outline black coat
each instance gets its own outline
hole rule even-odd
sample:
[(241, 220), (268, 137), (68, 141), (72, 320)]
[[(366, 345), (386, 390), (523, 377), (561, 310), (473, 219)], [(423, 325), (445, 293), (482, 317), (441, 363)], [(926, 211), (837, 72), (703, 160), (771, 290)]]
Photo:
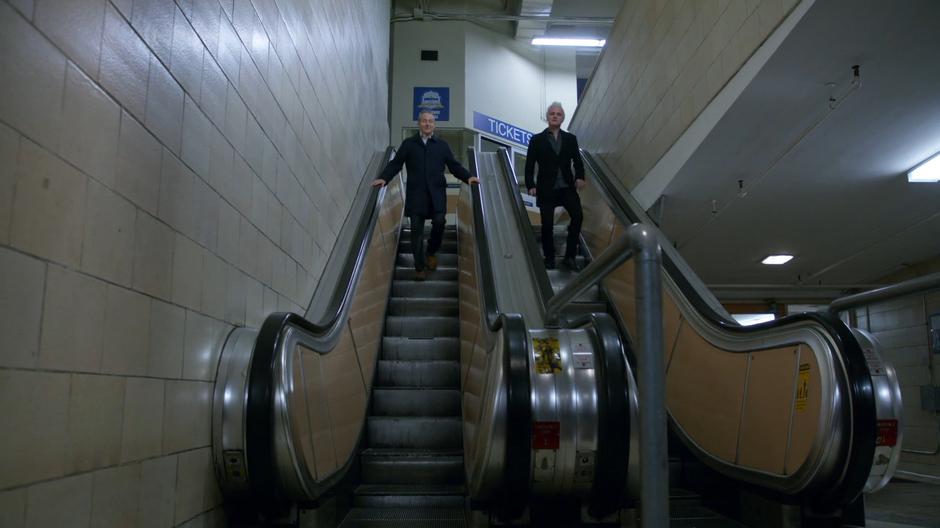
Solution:
[(379, 177), (389, 183), (405, 165), (407, 169), (405, 216), (420, 215), (428, 217), (436, 213), (446, 213), (446, 183), (444, 175), (445, 164), (455, 176), (466, 183), (470, 176), (469, 172), (455, 159), (449, 146), (444, 140), (434, 136), (428, 139), (427, 144), (422, 142), (419, 133), (403, 140), (393, 160), (389, 162)]
[[(556, 175), (560, 167), (562, 176), (569, 187), (575, 188), (575, 179), (585, 180), (584, 166), (580, 154), (576, 135), (564, 131), (560, 131), (561, 146), (559, 154), (555, 153), (549, 139), (550, 133), (547, 129), (540, 133), (533, 135), (529, 142), (525, 168), (525, 181), (527, 189), (536, 188), (537, 204), (540, 204), (542, 197), (550, 196), (554, 187)], [(538, 165), (537, 177), (533, 178), (536, 164)]]

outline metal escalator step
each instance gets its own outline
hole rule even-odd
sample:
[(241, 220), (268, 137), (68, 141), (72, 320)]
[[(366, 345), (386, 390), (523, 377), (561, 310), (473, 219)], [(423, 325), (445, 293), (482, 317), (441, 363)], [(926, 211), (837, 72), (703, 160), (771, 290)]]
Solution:
[(459, 360), (460, 348), (459, 337), (436, 337), (429, 339), (414, 339), (398, 336), (384, 336), (380, 359), (393, 360)]
[(455, 417), (400, 417), (368, 416), (367, 421), (367, 431), (368, 445), (373, 448), (443, 449), (460, 449), (462, 445), (462, 419)]
[[(463, 492), (446, 494), (435, 494), (431, 492), (448, 487), (437, 485), (428, 487), (427, 494), (410, 494), (378, 493), (372, 494), (362, 493), (358, 490), (367, 485), (361, 485), (354, 496), (353, 503), (354, 507), (383, 508), (452, 508), (457, 509), (465, 506), (465, 498)], [(378, 485), (369, 485), (381, 488), (385, 487)]]
[(453, 337), (459, 337), (459, 317), (441, 317), (431, 316), (427, 317), (405, 316), (386, 316), (385, 335), (390, 336), (400, 336), (414, 338)]
[[(440, 247), (437, 252), (438, 255), (455, 254), (457, 253), (457, 242), (456, 238), (449, 240), (443, 239)], [(399, 240), (398, 253), (412, 253), (412, 247), (411, 240), (406, 237)], [(425, 249), (427, 249), (427, 243), (425, 243)]]
[[(428, 275), (428, 279), (436, 281), (458, 281), (458, 270), (454, 267), (445, 267), (439, 265), (435, 271), (427, 270)], [(415, 280), (415, 275), (416, 271), (414, 268), (400, 266), (395, 268), (394, 280), (404, 280), (411, 281)]]
[(387, 315), (398, 316), (432, 316), (455, 317), (459, 316), (459, 310), (458, 299), (454, 298), (408, 298), (392, 297), (389, 301)]
[(461, 415), (461, 395), (458, 389), (420, 389), (398, 388), (383, 388), (377, 387), (373, 389), (371, 413), (374, 416), (409, 416), (418, 417), (445, 416), (456, 417)]
[(459, 373), (460, 369), (458, 361), (415, 361), (381, 360), (377, 364), (375, 383), (376, 387), (411, 387), (434, 388), (459, 388)]
[(438, 450), (365, 449), (360, 455), (362, 484), (393, 484), (460, 485), (464, 479), (462, 450)]
[(579, 318), (579, 317), (593, 313), (607, 313), (608, 309), (608, 306), (606, 302), (572, 302), (565, 306), (562, 311), (562, 315), (569, 320), (574, 320)]
[[(451, 267), (456, 268), (458, 259), (456, 253), (444, 253), (438, 255), (438, 263), (439, 267)], [(410, 252), (406, 253), (402, 253), (400, 249), (396, 259), (396, 266), (414, 268), (414, 260), (413, 256)]]
[(415, 298), (441, 297), (450, 298), (456, 298), (458, 295), (458, 283), (454, 281), (443, 281), (430, 279), (425, 281), (407, 281), (397, 280), (392, 283), (390, 294), (392, 297)]
[(373, 527), (392, 528), (465, 528), (467, 525), (464, 508), (352, 508), (345, 517), (339, 528), (369, 528)]

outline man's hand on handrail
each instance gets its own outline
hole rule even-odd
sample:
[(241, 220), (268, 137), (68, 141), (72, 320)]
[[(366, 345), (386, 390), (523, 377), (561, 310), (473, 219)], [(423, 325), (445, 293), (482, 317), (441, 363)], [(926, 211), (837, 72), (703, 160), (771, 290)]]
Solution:
[(480, 182), (479, 178), (475, 176), (471, 176), (468, 180), (468, 184), (474, 185), (478, 185)]
[(372, 182), (371, 186), (380, 188), (385, 186), (388, 183), (383, 179), (377, 179)]

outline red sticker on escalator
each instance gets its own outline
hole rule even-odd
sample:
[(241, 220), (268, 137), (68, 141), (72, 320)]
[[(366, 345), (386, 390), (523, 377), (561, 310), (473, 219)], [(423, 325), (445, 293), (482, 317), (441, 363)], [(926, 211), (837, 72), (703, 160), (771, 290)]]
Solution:
[(555, 421), (551, 422), (533, 422), (532, 427), (532, 445), (533, 449), (546, 449), (555, 450), (559, 449), (560, 443), (560, 422)]
[(883, 420), (877, 420), (878, 434), (876, 442), (876, 446), (882, 446), (893, 447), (897, 445), (898, 427), (898, 420), (894, 419), (885, 419)]

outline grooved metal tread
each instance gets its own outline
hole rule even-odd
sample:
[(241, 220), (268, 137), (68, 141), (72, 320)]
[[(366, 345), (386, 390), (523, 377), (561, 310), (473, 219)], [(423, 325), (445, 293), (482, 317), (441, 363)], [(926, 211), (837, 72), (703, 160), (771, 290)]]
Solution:
[(340, 526), (344, 528), (375, 527), (392, 528), (465, 528), (467, 523), (463, 509), (397, 508), (352, 508)]
[(463, 495), (466, 487), (462, 484), (434, 484), (430, 485), (422, 484), (360, 484), (355, 491), (357, 495)]
[(361, 456), (370, 457), (389, 457), (412, 458), (424, 458), (437, 456), (444, 457), (462, 456), (464, 450), (460, 449), (431, 449), (433, 448), (419, 449), (385, 448), (367, 448), (361, 451)]

